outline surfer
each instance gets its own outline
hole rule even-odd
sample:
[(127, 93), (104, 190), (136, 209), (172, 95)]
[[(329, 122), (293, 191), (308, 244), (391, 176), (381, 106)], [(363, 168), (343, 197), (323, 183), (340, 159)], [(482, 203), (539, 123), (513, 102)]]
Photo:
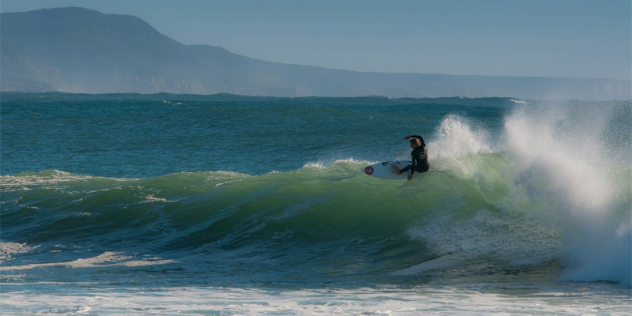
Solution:
[(408, 177), (408, 181), (412, 180), (414, 171), (421, 173), (429, 171), (429, 165), (428, 161), (427, 148), (425, 143), (422, 137), (418, 135), (410, 135), (403, 138), (406, 140), (410, 139), (410, 145), (412, 149), (411, 156), (412, 163), (404, 168), (400, 169), (394, 164), (393, 167), (398, 175), (411, 169), (410, 175)]

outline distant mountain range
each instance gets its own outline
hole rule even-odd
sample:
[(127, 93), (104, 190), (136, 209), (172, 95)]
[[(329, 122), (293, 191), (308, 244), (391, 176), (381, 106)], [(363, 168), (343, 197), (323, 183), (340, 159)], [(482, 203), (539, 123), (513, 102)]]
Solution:
[(476, 97), (510, 97), (530, 99), (630, 100), (632, 81), (595, 79), (416, 74), (359, 72), (268, 62), (234, 54), (218, 46), (198, 45), (184, 45), (160, 33), (144, 21), (134, 16), (105, 14), (82, 8), (72, 7), (16, 13), (2, 13), (0, 17), (0, 87), (2, 91), (22, 91), (26, 92), (57, 91), (80, 93), (148, 93), (206, 94), (225, 93), (249, 95), (295, 97), (302, 96), (319, 96), (346, 97), (375, 95), (394, 97), (438, 97), (453, 96)]

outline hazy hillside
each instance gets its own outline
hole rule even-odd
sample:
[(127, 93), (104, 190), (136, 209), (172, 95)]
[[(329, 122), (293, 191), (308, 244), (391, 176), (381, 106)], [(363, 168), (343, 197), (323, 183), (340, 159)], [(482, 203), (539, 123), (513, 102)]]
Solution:
[(248, 95), (289, 96), (355, 96), (378, 95), (397, 97), (422, 97), (463, 96), (470, 97), (501, 96), (532, 99), (630, 99), (631, 81), (592, 79), (540, 78), (371, 73), (337, 70), (315, 67), (266, 62), (234, 54), (220, 47), (203, 45), (184, 45), (159, 33), (147, 23), (136, 17), (124, 15), (107, 15), (81, 8), (60, 8), (18, 13), (5, 13), (1, 15), (0, 42), (1, 91), (57, 91), (95, 93), (133, 92), (142, 93), (166, 92), (171, 93), (211, 94), (223, 92)]

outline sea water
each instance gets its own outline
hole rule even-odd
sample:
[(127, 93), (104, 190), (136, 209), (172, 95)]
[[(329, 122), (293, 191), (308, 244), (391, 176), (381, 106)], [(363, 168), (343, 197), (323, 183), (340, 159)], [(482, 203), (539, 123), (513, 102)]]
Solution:
[[(0, 314), (173, 315), (384, 315), (457, 314), (628, 315), (632, 312), (631, 279), (632, 217), (631, 102), (551, 102), (502, 98), (395, 99), (378, 97), (354, 98), (273, 98), (226, 95), (113, 94), (106, 95), (2, 93), (1, 98), (1, 165)], [(404, 135), (422, 134), (428, 146), (431, 170), (408, 181), (375, 179), (358, 171), (365, 166), (380, 161), (409, 159), (410, 149)]]

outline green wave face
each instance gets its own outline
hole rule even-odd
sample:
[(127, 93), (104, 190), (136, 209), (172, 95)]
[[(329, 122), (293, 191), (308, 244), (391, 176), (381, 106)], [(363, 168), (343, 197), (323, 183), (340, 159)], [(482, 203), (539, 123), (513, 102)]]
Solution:
[[(548, 182), (545, 174), (530, 173), (514, 179), (515, 162), (507, 153), (490, 153), (435, 160), (432, 171), (417, 176), (412, 182), (375, 179), (358, 172), (367, 163), (350, 160), (337, 161), (329, 165), (310, 164), (295, 171), (270, 173), (256, 176), (227, 172), (181, 173), (141, 179), (91, 177), (50, 170), (3, 177), (2, 219), (3, 238), (37, 246), (40, 253), (57, 249), (68, 262), (86, 255), (86, 251), (110, 251), (124, 249), (126, 253), (144, 253), (174, 260), (184, 266), (191, 262), (219, 272), (252, 271), (254, 259), (259, 276), (270, 276), (269, 269), (277, 269), (283, 275), (294, 273), (342, 278), (362, 275), (399, 282), (408, 282), (410, 278), (397, 275), (402, 271), (441, 257), (459, 255), (445, 272), (480, 275), (480, 266), (520, 270), (551, 266), (552, 262), (564, 263), (574, 243), (567, 240), (582, 231), (576, 220), (577, 232), (569, 231), (569, 205), (553, 193), (557, 189)], [(602, 225), (612, 227), (630, 215), (629, 167), (622, 167), (617, 174), (622, 193), (610, 202)]]

